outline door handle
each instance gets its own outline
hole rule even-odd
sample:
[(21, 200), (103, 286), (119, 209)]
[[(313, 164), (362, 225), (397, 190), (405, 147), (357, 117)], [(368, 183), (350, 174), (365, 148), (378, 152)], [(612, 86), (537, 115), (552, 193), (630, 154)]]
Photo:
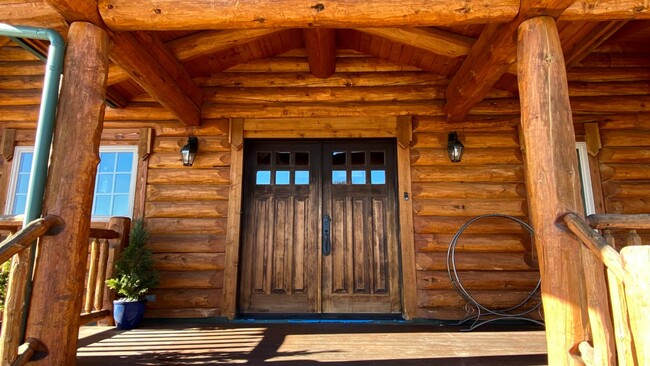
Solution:
[(323, 218), (322, 229), (322, 253), (325, 257), (326, 256), (330, 255), (331, 251), (330, 229), (331, 219), (329, 215), (325, 215)]

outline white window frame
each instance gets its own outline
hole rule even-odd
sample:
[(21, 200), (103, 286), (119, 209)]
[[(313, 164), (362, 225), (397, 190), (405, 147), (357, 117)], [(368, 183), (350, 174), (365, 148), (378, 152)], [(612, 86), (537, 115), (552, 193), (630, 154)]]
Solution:
[(589, 164), (589, 160), (586, 142), (576, 142), (576, 149), (579, 161), (579, 168), (580, 180), (583, 196), (585, 215), (596, 214), (591, 178), (591, 174)]
[[(137, 178), (138, 166), (138, 147), (134, 145), (125, 145), (123, 146), (100, 146), (100, 153), (107, 152), (131, 152), (133, 155), (131, 178), (129, 190), (129, 202), (128, 206), (129, 216), (132, 219), (135, 194), (135, 187)], [(34, 152), (34, 146), (19, 146), (15, 148), (13, 162), (11, 170), (11, 174), (7, 193), (5, 209), (5, 214), (10, 215), (13, 209), (14, 198), (18, 175), (19, 164), (22, 154)], [(90, 220), (98, 222), (105, 222), (109, 220), (111, 216), (92, 216)], [(93, 187), (93, 200), (91, 210), (91, 215), (95, 204), (95, 194), (97, 179), (95, 179), (95, 184)], [(30, 172), (31, 175), (31, 167)]]
[[(15, 196), (18, 177), (18, 172), (20, 164), (23, 154), (28, 153), (34, 153), (34, 146), (17, 146), (14, 150), (13, 161), (7, 193), (6, 199), (5, 210), (5, 215), (11, 215), (14, 207), (14, 200)], [(30, 169), (30, 181), (31, 179), (31, 171), (33, 165)]]

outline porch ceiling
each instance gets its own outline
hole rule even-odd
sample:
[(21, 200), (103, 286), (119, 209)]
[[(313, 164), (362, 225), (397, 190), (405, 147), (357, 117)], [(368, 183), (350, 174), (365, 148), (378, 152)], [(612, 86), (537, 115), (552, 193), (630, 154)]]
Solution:
[[(414, 10), (403, 22), (376, 17), (363, 21), (349, 11), (331, 21), (321, 14), (312, 25), (334, 28), (336, 51), (314, 50), (315, 45), (306, 45), (303, 28), (273, 28), (273, 16), (256, 28), (239, 28), (219, 17), (235, 16), (222, 9), (204, 15), (217, 22), (198, 28), (204, 18), (196, 15), (203, 2), (197, 1), (183, 10), (171, 2), (157, 2), (159, 11), (180, 15), (176, 23), (166, 18), (157, 22), (139, 17), (135, 7), (154, 6), (148, 1), (101, 0), (99, 7), (91, 0), (83, 8), (68, 0), (18, 0), (0, 5), (0, 22), (53, 28), (66, 35), (68, 22), (80, 20), (90, 21), (107, 29), (114, 42), (111, 58), (114, 62), (109, 71), (107, 98), (112, 106), (126, 109), (144, 104), (160, 103), (172, 116), (188, 125), (198, 124), (207, 104), (222, 101), (214, 89), (226, 85), (222, 83), (229, 75), (259, 77), (292, 73), (294, 79), (315, 79), (308, 87), (322, 87), (336, 82), (326, 80), (362, 72), (397, 72), (436, 75), (440, 78), (425, 99), (433, 105), (446, 106), (444, 111), (449, 121), (461, 120), (474, 109), (485, 105), (484, 99), (516, 98), (518, 94), (516, 79), (515, 41), (517, 25), (527, 17), (541, 13), (559, 16), (558, 24), (573, 95), (607, 95), (648, 95), (650, 21), (646, 9), (624, 11), (631, 5), (624, 1), (611, 1), (610, 7), (581, 13), (573, 1), (548, 1), (544, 9), (522, 6), (518, 13), (509, 14), (515, 4), (505, 0), (494, 1), (492, 12), (445, 21), (435, 17), (437, 7), (424, 15), (415, 11), (418, 5), (410, 2)], [(38, 104), (40, 81), (43, 71), (39, 61), (6, 38), (0, 37), (0, 107), (11, 105), (32, 106)], [(305, 76), (319, 64), (333, 62), (336, 70), (334, 75), (322, 79)], [(255, 89), (252, 99), (270, 104), (297, 101), (279, 94), (265, 99), (255, 95), (263, 92)], [(188, 13), (199, 17), (195, 23), (183, 22)], [(417, 77), (400, 85), (419, 86)], [(44, 44), (31, 41), (33, 47), (43, 53)], [(420, 25), (424, 22), (441, 26), (403, 27), (411, 24)], [(595, 83), (624, 82), (611, 88)], [(296, 9), (295, 19), (308, 19)], [(616, 75), (603, 75), (604, 69)], [(258, 6), (265, 7), (265, 1), (258, 1)], [(584, 91), (599, 88), (604, 92)], [(330, 7), (340, 6), (336, 0)], [(342, 27), (347, 18), (349, 27)], [(572, 71), (582, 76), (571, 76)], [(368, 101), (362, 97), (357, 102)]]

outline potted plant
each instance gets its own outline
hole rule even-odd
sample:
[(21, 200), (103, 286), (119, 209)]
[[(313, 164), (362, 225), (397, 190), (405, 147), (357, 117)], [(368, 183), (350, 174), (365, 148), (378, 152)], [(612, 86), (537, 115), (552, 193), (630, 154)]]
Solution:
[(145, 296), (149, 289), (159, 284), (159, 274), (153, 267), (153, 260), (151, 251), (145, 246), (148, 239), (148, 233), (141, 218), (133, 221), (133, 225), (130, 232), (129, 243), (115, 264), (115, 273), (114, 277), (106, 281), (108, 287), (116, 291), (118, 299), (114, 301), (114, 307), (113, 314), (117, 327), (121, 329), (131, 329), (138, 326), (144, 315)]

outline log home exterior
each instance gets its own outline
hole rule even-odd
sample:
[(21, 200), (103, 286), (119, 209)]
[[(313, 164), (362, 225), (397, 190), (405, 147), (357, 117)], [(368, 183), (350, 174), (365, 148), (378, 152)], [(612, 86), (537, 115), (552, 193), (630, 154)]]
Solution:
[[(461, 319), (466, 302), (454, 288), (447, 273), (447, 247), (458, 228), (477, 215), (497, 213), (524, 219), (536, 229), (536, 252), (521, 227), (496, 219), (481, 222), (466, 232), (456, 258), (466, 285), (481, 303), (493, 307), (509, 307), (526, 297), (542, 274), (550, 359), (564, 365), (574, 362), (568, 350), (589, 337), (588, 322), (582, 316), (588, 290), (583, 278), (579, 240), (554, 223), (566, 212), (584, 213), (574, 143), (585, 142), (595, 213), (638, 214), (649, 213), (650, 79), (650, 11), (633, 1), (590, 2), (492, 0), (480, 5), (448, 0), (429, 4), (408, 1), (375, 3), (372, 10), (361, 2), (304, 3), (252, 1), (213, 9), (211, 0), (190, 2), (114, 0), (86, 1), (49, 0), (45, 1), (14, 1), (0, 6), (0, 22), (57, 29), (70, 43), (65, 68), (90, 60), (96, 65), (91, 72), (79, 66), (62, 88), (55, 143), (78, 138), (68, 152), (55, 149), (51, 174), (75, 165), (64, 156), (79, 156), (78, 174), (91, 177), (98, 147), (130, 146), (137, 151), (132, 217), (144, 217), (161, 280), (146, 313), (151, 318), (233, 318), (244, 312), (286, 315), (393, 313), (407, 319)], [(10, 201), (15, 148), (34, 146), (44, 68), (42, 61), (9, 38), (0, 37), (0, 120), (3, 161), (0, 205)], [(270, 209), (255, 195), (259, 172), (289, 173), (289, 184), (302, 193), (295, 173), (308, 171), (310, 192), (286, 197), (262, 187)], [(332, 215), (332, 242), (350, 238), (349, 250), (337, 257), (324, 255), (323, 220)], [(190, 135), (199, 137), (199, 149), (193, 167), (183, 167), (178, 154)], [(446, 151), (448, 134), (455, 130), (465, 147), (461, 163), (451, 163)], [(350, 195), (340, 198), (333, 193), (334, 171), (347, 175), (340, 186), (350, 186)], [(374, 171), (384, 171), (387, 192), (379, 198), (370, 178)], [(362, 171), (369, 193), (359, 196), (352, 173)], [(45, 325), (27, 325), (41, 339), (58, 336)], [(70, 360), (71, 347), (51, 355), (53, 360)], [(278, 294), (296, 293), (296, 307), (287, 305)], [(78, 204), (89, 218), (92, 194)], [(47, 48), (40, 42), (26, 41), (37, 54)], [(382, 163), (371, 165), (373, 155), (381, 150)], [(334, 160), (336, 153), (346, 153), (340, 168)], [(41, 304), (33, 307), (38, 315), (50, 312)], [(310, 153), (302, 169), (297, 154)], [(47, 279), (37, 277), (35, 287), (48, 286)], [(648, 232), (639, 231), (641, 243), (648, 244)], [(384, 151), (374, 146), (377, 141), (391, 145)], [(46, 207), (58, 204), (46, 194)], [(277, 13), (259, 10), (279, 5)], [(71, 228), (73, 237), (87, 228)], [(79, 259), (87, 254), (71, 246)], [(60, 305), (63, 313), (78, 305)], [(269, 163), (259, 160), (269, 152)]]

